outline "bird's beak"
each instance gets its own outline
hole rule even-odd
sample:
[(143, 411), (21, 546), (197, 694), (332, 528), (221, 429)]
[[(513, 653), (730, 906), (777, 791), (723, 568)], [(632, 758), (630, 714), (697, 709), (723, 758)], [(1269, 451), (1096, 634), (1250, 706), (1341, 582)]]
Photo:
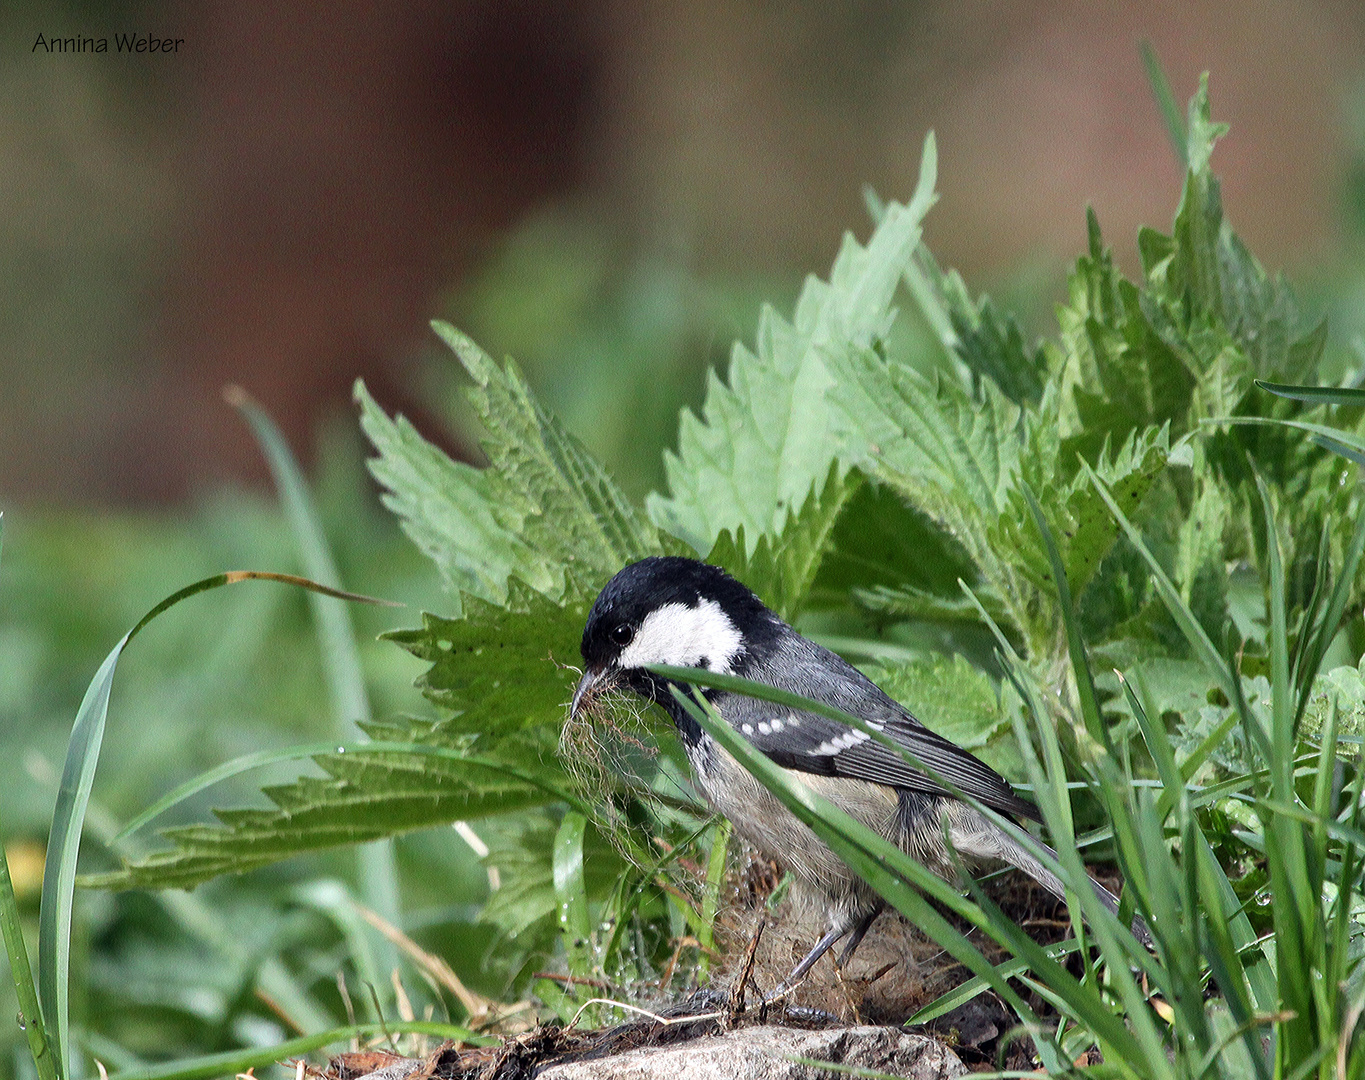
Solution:
[(589, 667), (584, 672), (576, 688), (572, 698), (570, 710), (570, 719), (576, 718), (581, 704), (585, 697), (600, 683), (604, 680), (604, 668), (596, 669)]

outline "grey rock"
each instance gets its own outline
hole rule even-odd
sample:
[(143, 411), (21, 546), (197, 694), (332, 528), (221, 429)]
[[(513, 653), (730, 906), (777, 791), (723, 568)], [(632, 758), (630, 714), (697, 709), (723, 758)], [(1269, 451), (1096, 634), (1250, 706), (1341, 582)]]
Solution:
[(911, 1080), (949, 1080), (966, 1074), (966, 1067), (948, 1047), (932, 1039), (891, 1028), (868, 1026), (814, 1031), (772, 1026), (739, 1029), (721, 1036), (705, 1037), (667, 1046), (636, 1049), (611, 1057), (553, 1065), (538, 1073), (538, 1080), (828, 1080), (830, 1072), (789, 1060), (802, 1057), (874, 1069)]
[(415, 1059), (402, 1058), (395, 1062), (366, 1074), (359, 1080), (403, 1080), (422, 1067), (423, 1062)]

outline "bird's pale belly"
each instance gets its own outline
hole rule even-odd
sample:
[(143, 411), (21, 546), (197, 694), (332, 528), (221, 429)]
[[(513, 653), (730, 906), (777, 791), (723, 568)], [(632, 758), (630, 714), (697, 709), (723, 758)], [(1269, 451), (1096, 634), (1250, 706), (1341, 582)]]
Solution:
[[(738, 834), (765, 854), (772, 855), (805, 882), (832, 896), (847, 892), (851, 900), (868, 890), (864, 883), (822, 841), (726, 751), (707, 736), (688, 750), (697, 785), (713, 808), (730, 820)], [(893, 788), (784, 769), (789, 775), (826, 798), (894, 844), (901, 846), (904, 829), (897, 792)]]

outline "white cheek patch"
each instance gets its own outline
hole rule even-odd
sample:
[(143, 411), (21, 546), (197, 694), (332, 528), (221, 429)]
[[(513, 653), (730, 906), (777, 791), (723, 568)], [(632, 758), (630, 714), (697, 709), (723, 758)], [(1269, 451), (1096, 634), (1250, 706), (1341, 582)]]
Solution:
[(742, 650), (742, 635), (715, 600), (705, 599), (693, 608), (677, 602), (666, 604), (653, 611), (645, 618), (631, 642), (620, 654), (619, 665), (622, 669), (638, 668), (651, 664), (661, 664), (696, 667), (704, 659), (710, 671), (729, 674), (733, 662)]

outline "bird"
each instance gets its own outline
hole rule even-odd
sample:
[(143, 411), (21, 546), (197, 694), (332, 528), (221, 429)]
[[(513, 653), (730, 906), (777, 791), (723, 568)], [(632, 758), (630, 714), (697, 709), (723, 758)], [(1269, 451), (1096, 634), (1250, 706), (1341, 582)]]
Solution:
[[(1042, 821), (1036, 806), (1020, 797), (1001, 775), (967, 751), (929, 729), (849, 662), (800, 634), (723, 568), (682, 556), (652, 556), (625, 566), (606, 583), (589, 611), (580, 644), (584, 667), (569, 707), (573, 718), (606, 688), (623, 688), (664, 708), (675, 725), (700, 793), (756, 849), (778, 860), (827, 913), (825, 932), (769, 999), (791, 989), (839, 940), (848, 939), (836, 963), (846, 965), (884, 905), (883, 899), (710, 736), (672, 694), (669, 681), (646, 670), (650, 664), (691, 667), (743, 677), (832, 706), (853, 715), (890, 738), (958, 790), (1012, 820)], [(946, 842), (970, 865), (1010, 863), (1065, 901), (1065, 887), (1055, 874), (997, 824), (868, 733), (814, 713), (786, 708), (737, 693), (709, 690), (704, 693), (720, 716), (772, 761), (948, 881), (957, 878), (956, 864)], [(1118, 911), (1119, 898), (1092, 878), (1095, 895), (1112, 911)], [(1150, 942), (1139, 918), (1133, 931)]]

